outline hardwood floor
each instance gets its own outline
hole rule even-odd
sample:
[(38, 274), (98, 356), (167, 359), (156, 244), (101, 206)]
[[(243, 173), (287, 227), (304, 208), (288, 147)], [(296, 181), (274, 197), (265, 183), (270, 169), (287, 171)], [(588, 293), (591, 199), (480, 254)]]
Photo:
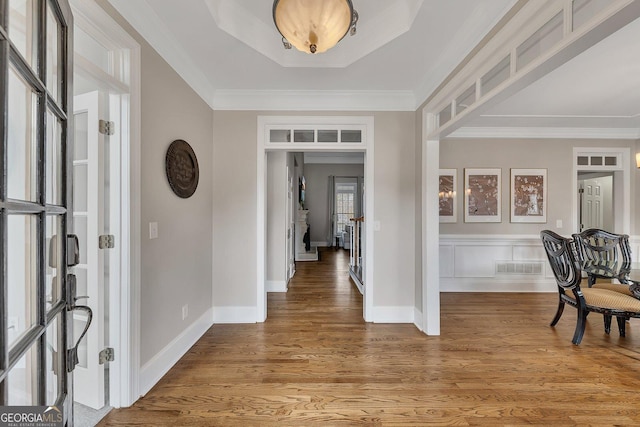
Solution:
[(627, 338), (619, 338), (615, 330), (608, 336), (603, 333), (602, 316), (591, 313), (581, 346), (571, 344), (577, 311), (568, 306), (556, 328), (548, 327), (557, 307), (557, 294), (483, 293), (468, 294), (442, 293), (442, 335), (428, 337), (411, 324), (367, 324), (362, 321), (362, 297), (348, 278), (348, 255), (342, 251), (324, 250), (319, 262), (298, 263), (296, 274), (287, 294), (268, 294), (268, 320), (263, 324), (235, 325), (215, 325), (149, 393), (130, 408), (112, 411), (99, 425), (305, 426), (486, 425), (640, 425), (640, 400), (636, 394), (640, 388), (640, 328), (635, 318), (627, 326)]

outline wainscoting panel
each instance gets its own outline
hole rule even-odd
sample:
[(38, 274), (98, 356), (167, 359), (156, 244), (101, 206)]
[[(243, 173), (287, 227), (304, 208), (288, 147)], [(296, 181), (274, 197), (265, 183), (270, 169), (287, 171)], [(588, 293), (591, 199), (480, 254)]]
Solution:
[(636, 262), (640, 262), (640, 236), (630, 236), (630, 243), (632, 254), (632, 260)]
[(440, 277), (454, 277), (455, 272), (454, 259), (454, 253), (455, 245), (451, 244), (443, 244), (442, 239), (440, 241), (440, 248), (439, 252), (440, 260)]
[(534, 235), (440, 235), (440, 286), (442, 292), (556, 292), (556, 285), (539, 237)]
[(482, 277), (486, 278), (495, 276), (496, 268), (496, 262), (502, 260), (512, 260), (513, 248), (508, 245), (502, 245), (476, 244), (473, 243), (469, 244), (457, 244), (454, 249), (455, 257), (454, 261), (455, 269), (454, 277), (466, 277), (471, 278), (478, 277)]

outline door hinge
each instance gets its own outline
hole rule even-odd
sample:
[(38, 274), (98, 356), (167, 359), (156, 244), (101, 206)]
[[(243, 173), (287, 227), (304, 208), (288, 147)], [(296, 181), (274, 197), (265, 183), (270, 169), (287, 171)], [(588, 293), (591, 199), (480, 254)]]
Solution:
[(115, 360), (115, 358), (114, 349), (108, 347), (103, 350), (99, 352), (99, 364), (105, 364), (106, 362), (110, 362)]
[(99, 249), (105, 249), (114, 248), (115, 246), (115, 236), (113, 235), (100, 235), (99, 238)]
[(112, 121), (99, 120), (99, 131), (101, 134), (108, 135), (113, 135), (115, 132), (115, 123)]

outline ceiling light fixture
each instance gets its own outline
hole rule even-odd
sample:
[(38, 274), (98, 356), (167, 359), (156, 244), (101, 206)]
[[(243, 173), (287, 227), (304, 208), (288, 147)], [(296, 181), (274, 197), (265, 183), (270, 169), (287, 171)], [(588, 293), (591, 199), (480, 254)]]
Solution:
[(274, 0), (272, 13), (275, 25), (282, 36), (284, 48), (288, 48), (292, 45), (302, 52), (314, 54), (324, 52), (336, 45), (348, 32), (352, 35), (356, 34), (356, 26), (358, 19), (358, 13), (353, 9), (352, 0)]

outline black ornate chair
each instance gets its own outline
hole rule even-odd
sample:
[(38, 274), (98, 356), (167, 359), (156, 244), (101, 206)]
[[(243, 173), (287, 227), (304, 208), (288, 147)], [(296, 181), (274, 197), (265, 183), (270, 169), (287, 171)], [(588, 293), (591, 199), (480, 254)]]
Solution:
[[(629, 241), (629, 236), (625, 234), (617, 234), (599, 229), (588, 229), (572, 235), (575, 243), (576, 253), (580, 262), (591, 262), (597, 264), (602, 264), (605, 269), (607, 264), (630, 265), (631, 261), (631, 251)], [(592, 272), (588, 274), (588, 286), (604, 289), (608, 289), (628, 295), (633, 296), (628, 285), (616, 284), (609, 281), (605, 282), (595, 283), (598, 278), (610, 279), (610, 276), (602, 275)]]
[(597, 312), (603, 314), (606, 334), (610, 333), (611, 317), (616, 316), (621, 337), (625, 337), (625, 319), (633, 317), (640, 317), (640, 300), (624, 294), (606, 289), (592, 288), (581, 288), (580, 284), (582, 279), (581, 262), (575, 258), (573, 240), (565, 238), (549, 230), (545, 230), (540, 233), (541, 239), (558, 286), (559, 298), (559, 306), (550, 326), (555, 326), (559, 320), (566, 304), (576, 308), (578, 312), (576, 327), (572, 342), (577, 345), (581, 342), (585, 329), (587, 315), (591, 312)]

